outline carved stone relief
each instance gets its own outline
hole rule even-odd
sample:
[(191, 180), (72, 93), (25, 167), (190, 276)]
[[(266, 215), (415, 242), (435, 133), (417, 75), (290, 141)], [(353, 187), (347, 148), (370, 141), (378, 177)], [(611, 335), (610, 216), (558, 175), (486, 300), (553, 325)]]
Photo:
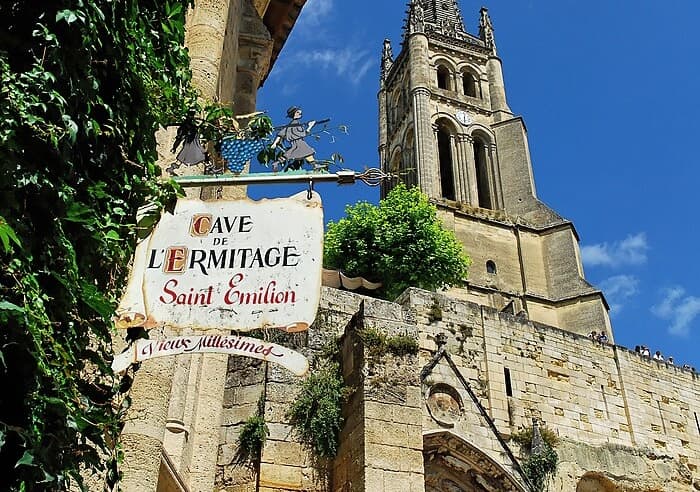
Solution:
[(456, 389), (451, 386), (444, 384), (435, 384), (429, 389), (427, 399), (427, 408), (432, 418), (440, 425), (446, 427), (454, 427), (455, 423), (460, 419), (463, 411), (463, 404), (460, 396)]
[(480, 450), (448, 431), (443, 431), (424, 435), (425, 492), (451, 491), (460, 492), (522, 492), (526, 490), (507, 471)]

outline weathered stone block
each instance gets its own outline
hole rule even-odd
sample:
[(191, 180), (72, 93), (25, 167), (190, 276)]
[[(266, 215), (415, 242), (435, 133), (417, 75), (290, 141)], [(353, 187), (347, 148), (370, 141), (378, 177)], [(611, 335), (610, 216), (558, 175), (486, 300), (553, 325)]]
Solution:
[(400, 448), (376, 444), (367, 444), (365, 447), (365, 465), (384, 470), (421, 473), (423, 472), (423, 452), (410, 450), (404, 448)]
[(290, 466), (267, 463), (261, 463), (260, 468), (260, 487), (291, 489), (299, 489), (302, 484), (302, 468), (297, 466)]
[(296, 466), (306, 466), (307, 462), (307, 452), (300, 443), (287, 441), (275, 440), (268, 438), (264, 446), (261, 460), (266, 463)]

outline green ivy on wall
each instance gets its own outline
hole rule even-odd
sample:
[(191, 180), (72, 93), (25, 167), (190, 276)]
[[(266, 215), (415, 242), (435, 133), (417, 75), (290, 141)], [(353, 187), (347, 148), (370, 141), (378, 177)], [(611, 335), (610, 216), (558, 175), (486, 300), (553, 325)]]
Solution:
[(118, 396), (129, 388), (129, 378), (116, 378), (110, 371), (112, 326), (111, 319), (133, 250), (135, 234), (133, 223), (136, 207), (150, 202), (158, 209), (171, 205), (179, 189), (173, 182), (159, 183), (155, 134), (159, 126), (180, 121), (196, 103), (190, 87), (189, 57), (183, 45), (186, 0), (121, 0), (59, 0), (48, 2), (8, 0), (0, 10), (0, 340), (0, 490), (57, 490), (82, 485), (81, 472), (99, 478), (109, 490), (118, 481), (120, 453), (117, 441), (128, 398)]
[(519, 444), (522, 450), (526, 455), (521, 464), (522, 470), (527, 478), (533, 492), (542, 492), (548, 489), (549, 484), (554, 476), (558, 465), (558, 456), (554, 448), (559, 442), (559, 438), (554, 431), (545, 426), (539, 427), (539, 433), (542, 440), (542, 448), (537, 454), (533, 454), (531, 449), (533, 438), (533, 428), (529, 427), (514, 433), (511, 436), (511, 440)]

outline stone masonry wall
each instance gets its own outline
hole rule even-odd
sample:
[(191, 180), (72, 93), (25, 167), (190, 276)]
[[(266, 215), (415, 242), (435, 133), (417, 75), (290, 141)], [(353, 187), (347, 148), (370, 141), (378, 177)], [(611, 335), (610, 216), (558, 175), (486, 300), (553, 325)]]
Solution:
[[(230, 492), (266, 490), (270, 491), (297, 490), (328, 490), (328, 473), (298, 441), (292, 431), (286, 415), (297, 390), (297, 378), (273, 364), (267, 365), (261, 361), (230, 357), (224, 401), (224, 410), (217, 468), (216, 490)], [(327, 340), (339, 337), (361, 303), (361, 298), (339, 291), (337, 295), (323, 297), (316, 321), (307, 333), (291, 335), (269, 333), (273, 341), (300, 351), (310, 358), (311, 362)], [(264, 409), (263, 415), (269, 430), (259, 466), (254, 463), (242, 462), (239, 455), (238, 440), (243, 425), (247, 419), (258, 412), (258, 403), (262, 399)]]
[[(689, 485), (700, 478), (697, 469), (700, 459), (700, 428), (695, 417), (700, 413), (700, 381), (697, 374), (643, 358), (625, 348), (597, 343), (585, 337), (551, 327), (532, 323), (487, 307), (452, 299), (442, 295), (411, 289), (398, 300), (407, 308), (415, 311), (420, 330), (422, 354), (429, 355), (435, 348), (434, 339), (439, 332), (447, 335), (447, 350), (504, 437), (529, 426), (533, 417), (541, 419), (562, 438), (562, 453), (567, 462), (560, 467), (559, 490), (574, 490), (576, 481), (587, 471), (618, 479), (618, 483), (637, 484), (635, 490), (688, 490)], [(466, 415), (455, 421), (453, 429), (497, 458), (502, 450), (480, 429), (474, 430), (474, 418)], [(427, 414), (424, 419), (424, 431), (442, 427)], [(438, 375), (442, 382), (456, 382), (444, 368)], [(624, 463), (633, 463), (626, 473)], [(461, 390), (462, 402), (468, 401)], [(465, 414), (470, 407), (464, 403)]]
[(526, 129), (522, 118), (514, 118), (499, 124), (494, 124), (492, 128), (495, 134), (498, 145), (498, 155), (500, 166), (500, 171), (506, 210), (510, 213), (517, 214), (529, 211), (533, 208), (535, 201), (534, 179), (532, 173)]
[[(700, 435), (700, 381), (697, 374), (644, 359), (622, 347), (600, 344), (580, 335), (536, 323), (477, 304), (417, 289), (408, 289), (394, 304), (324, 287), (319, 315), (304, 339), (298, 339), (300, 350), (313, 358), (327, 340), (341, 336), (343, 375), (353, 391), (344, 411), (347, 420), (341, 435), (341, 449), (335, 461), (322, 468), (312, 454), (297, 442), (285, 416), (296, 390), (296, 379), (281, 369), (269, 367), (266, 375), (249, 366), (230, 366), (216, 490), (306, 490), (325, 491), (424, 490), (423, 439), (439, 431), (446, 431), (478, 449), (518, 482), (518, 472), (506, 450), (477, 407), (481, 406), (506, 442), (512, 433), (529, 427), (534, 416), (559, 435), (559, 467), (552, 490), (597, 490), (594, 484), (612, 484), (619, 489), (649, 492), (700, 490)], [(265, 418), (271, 431), (263, 451), (259, 478), (233, 461), (236, 443), (235, 426), (254, 411), (261, 386), (265, 386)], [(357, 333), (366, 328), (418, 337), (420, 348), (419, 356), (370, 355)], [(446, 335), (445, 349), (476, 400), (465, 390), (453, 368), (442, 359), (420, 382), (419, 373), (435, 356), (439, 335)], [(521, 450), (512, 442), (507, 445), (519, 457)]]
[(403, 335), (418, 338), (416, 324), (404, 322), (402, 309), (399, 305), (373, 300), (365, 300), (353, 324), (349, 325), (345, 331), (344, 337), (347, 344), (353, 347), (351, 364), (353, 377), (353, 402), (361, 411), (363, 418), (355, 439), (363, 442), (362, 460), (364, 464), (362, 486), (355, 483), (354, 477), (345, 473), (342, 453), (337, 461), (332, 490), (339, 491), (393, 490), (407, 492), (423, 492), (423, 452), (421, 396), (418, 359), (415, 355), (395, 356), (389, 353), (373, 354), (373, 348), (364, 345), (359, 335), (362, 330), (371, 330), (384, 333), (389, 336)]

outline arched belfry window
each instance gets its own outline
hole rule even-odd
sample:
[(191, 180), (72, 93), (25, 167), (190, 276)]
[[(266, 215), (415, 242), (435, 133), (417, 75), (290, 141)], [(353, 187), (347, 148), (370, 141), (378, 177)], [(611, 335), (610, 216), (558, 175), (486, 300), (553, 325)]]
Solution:
[(402, 165), (402, 156), (401, 149), (395, 150), (391, 160), (390, 171), (392, 173), (399, 173), (401, 169)]
[(480, 136), (475, 136), (473, 147), (475, 162), (476, 176), (478, 196), (478, 206), (482, 208), (493, 209), (495, 205), (492, 193), (490, 175), (490, 161), (487, 144)]
[(456, 198), (453, 168), (452, 143), (452, 129), (449, 124), (443, 121), (438, 121), (437, 140), (440, 175), (441, 191), (442, 197), (452, 200)]
[[(389, 170), (390, 174), (400, 175), (403, 165), (402, 152), (400, 148), (396, 148), (394, 152), (390, 161)], [(388, 186), (387, 190), (390, 190), (394, 188), (395, 184), (394, 180), (389, 180), (390, 184)]]
[(464, 95), (472, 97), (480, 97), (478, 93), (477, 86), (477, 82), (475, 78), (472, 74), (468, 72), (464, 72), (462, 75), (463, 89)]
[(391, 104), (390, 108), (392, 125), (391, 126), (390, 131), (396, 128), (401, 120), (401, 116), (402, 118), (400, 103), (401, 93), (399, 89), (397, 89), (392, 93), (391, 100)]
[(442, 65), (438, 65), (437, 70), (437, 84), (438, 88), (447, 90), (451, 90), (450, 83), (450, 71), (446, 66)]
[(415, 164), (415, 152), (414, 145), (413, 128), (410, 128), (407, 134), (403, 148), (403, 158), (402, 162), (403, 166), (401, 180), (405, 183), (407, 187), (413, 187), (418, 185), (416, 165)]
[(488, 260), (486, 263), (486, 270), (488, 274), (493, 274), (494, 276), (497, 272), (497, 268), (495, 262), (492, 260)]

